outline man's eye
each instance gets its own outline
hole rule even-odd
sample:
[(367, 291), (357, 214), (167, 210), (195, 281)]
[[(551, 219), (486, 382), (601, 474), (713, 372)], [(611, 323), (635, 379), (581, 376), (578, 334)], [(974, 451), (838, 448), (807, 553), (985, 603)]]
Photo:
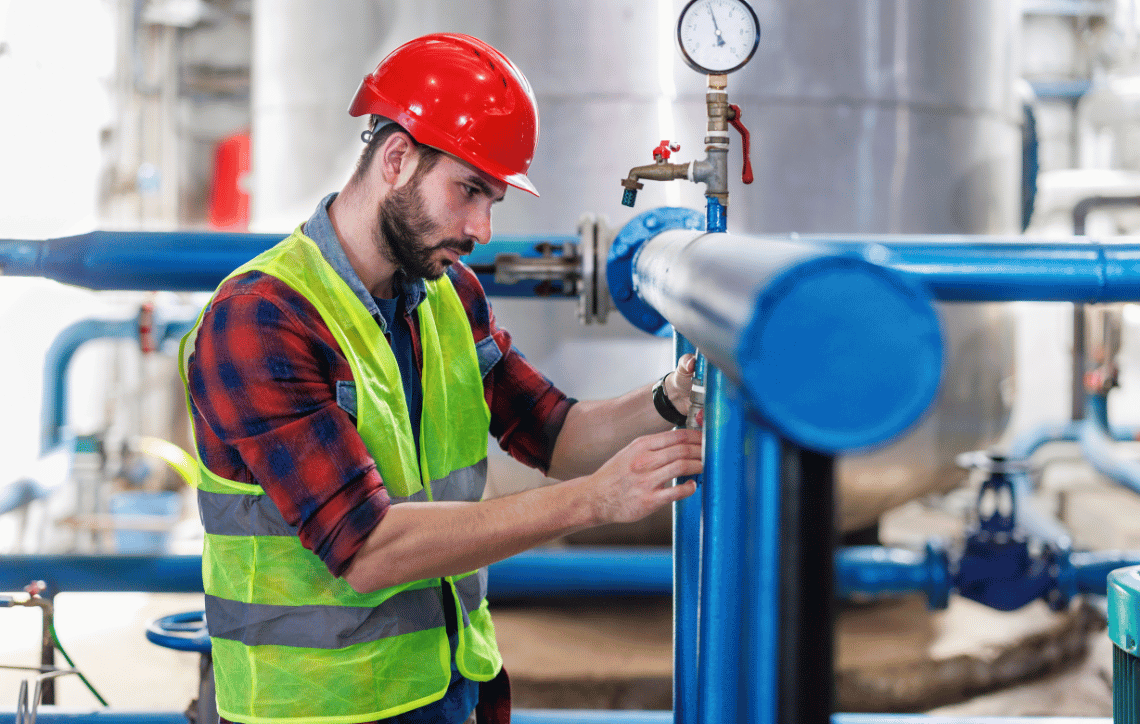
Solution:
[(476, 187), (469, 185), (464, 185), (464, 190), (468, 198), (473, 198), (479, 194), (480, 190)]

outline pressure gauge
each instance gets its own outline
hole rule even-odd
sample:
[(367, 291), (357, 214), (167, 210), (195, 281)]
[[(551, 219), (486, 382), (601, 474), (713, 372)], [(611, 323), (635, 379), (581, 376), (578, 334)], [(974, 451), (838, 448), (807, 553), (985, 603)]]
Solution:
[(756, 14), (745, 0), (690, 0), (681, 12), (677, 30), (677, 40), (685, 62), (699, 72), (707, 74), (726, 74), (739, 69), (749, 61), (757, 48), (760, 36), (760, 27)]

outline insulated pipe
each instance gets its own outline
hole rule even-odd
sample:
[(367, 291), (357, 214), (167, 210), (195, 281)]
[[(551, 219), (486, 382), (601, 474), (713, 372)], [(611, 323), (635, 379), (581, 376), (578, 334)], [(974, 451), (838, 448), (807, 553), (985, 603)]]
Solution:
[(613, 299), (631, 321), (630, 308), (640, 304), (670, 323), (741, 389), (748, 405), (782, 436), (805, 448), (828, 453), (850, 451), (885, 442), (910, 426), (934, 400), (942, 368), (942, 339), (936, 315), (923, 289), (896, 272), (851, 253), (822, 245), (788, 240), (766, 240), (676, 227), (691, 223), (689, 219), (662, 219), (649, 211), (627, 224), (614, 242), (607, 271)]
[(1086, 460), (1097, 470), (1121, 485), (1140, 494), (1140, 463), (1119, 457), (1116, 452), (1115, 439), (1109, 428), (1107, 420), (1107, 396), (1102, 394), (1087, 394), (1086, 399), (1086, 414), (1081, 426), (1080, 437), (1081, 449)]

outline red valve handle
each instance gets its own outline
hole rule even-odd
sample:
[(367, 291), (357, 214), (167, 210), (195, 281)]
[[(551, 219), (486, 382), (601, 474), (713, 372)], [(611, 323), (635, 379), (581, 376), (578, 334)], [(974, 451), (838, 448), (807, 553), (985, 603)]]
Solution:
[(743, 125), (739, 106), (730, 103), (732, 114), (729, 120), (730, 124), (742, 135), (743, 157), (743, 163), (742, 182), (745, 184), (750, 184), (754, 181), (750, 160), (750, 134), (747, 128)]
[(672, 143), (667, 140), (662, 140), (658, 146), (654, 148), (652, 153), (655, 160), (665, 161), (669, 159), (672, 152), (680, 151), (680, 143)]

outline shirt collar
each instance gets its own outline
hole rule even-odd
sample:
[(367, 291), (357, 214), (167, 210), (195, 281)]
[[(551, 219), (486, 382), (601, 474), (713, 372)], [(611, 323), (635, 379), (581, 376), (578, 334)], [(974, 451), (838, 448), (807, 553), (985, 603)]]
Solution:
[[(348, 285), (372, 316), (378, 320), (385, 333), (387, 326), (377, 304), (350, 263), (337, 235), (328, 213), (328, 207), (338, 194), (334, 192), (322, 199), (315, 211), (303, 227), (304, 234), (314, 241), (325, 259)], [(399, 286), (404, 295), (406, 311), (410, 313), (417, 308), (427, 295), (424, 280), (419, 278), (410, 279), (405, 276), (401, 270), (397, 270), (394, 284)]]

